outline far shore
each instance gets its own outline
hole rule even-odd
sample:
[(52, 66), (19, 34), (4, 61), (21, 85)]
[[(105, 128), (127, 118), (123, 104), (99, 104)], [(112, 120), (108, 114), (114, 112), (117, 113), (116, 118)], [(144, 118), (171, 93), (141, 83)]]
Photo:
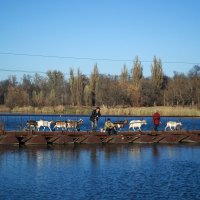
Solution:
[[(120, 106), (112, 107), (100, 106), (102, 115), (111, 115), (142, 116), (152, 116), (152, 114), (156, 111), (157, 111), (163, 116), (191, 116), (200, 117), (200, 108), (195, 107), (195, 106), (191, 107), (173, 106), (166, 106), (144, 107), (124, 107)], [(70, 106), (65, 106), (59, 105), (61, 106), (41, 107), (30, 107), (32, 106), (24, 107), (16, 107), (11, 109), (7, 107), (3, 106), (0, 106), (0, 112), (3, 113), (11, 113), (32, 114), (72, 114), (76, 115), (77, 114), (81, 114), (90, 115), (92, 110), (96, 107)]]

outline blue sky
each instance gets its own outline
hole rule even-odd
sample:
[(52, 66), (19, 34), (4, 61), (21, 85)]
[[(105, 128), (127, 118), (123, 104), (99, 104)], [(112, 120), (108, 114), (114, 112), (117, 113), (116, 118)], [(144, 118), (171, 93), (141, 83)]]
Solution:
[[(67, 77), (71, 67), (76, 71), (78, 66), (83, 74), (90, 74), (95, 64), (97, 63), (100, 73), (113, 75), (120, 74), (124, 63), (130, 71), (132, 67), (135, 56), (139, 56), (139, 58), (142, 62), (144, 77), (150, 76), (151, 61), (155, 55), (162, 60), (164, 73), (169, 76), (173, 76), (174, 71), (186, 73), (196, 64), (200, 63), (200, 17), (199, 13), (200, 7), (200, 0), (0, 0), (0, 25), (1, 29), (0, 34), (0, 79), (6, 79), (10, 73), (19, 77), (25, 73), (18, 71), (33, 71), (46, 72), (49, 70), (61, 70)], [(27, 54), (32, 56), (18, 55), (20, 54)], [(58, 56), (56, 57), (43, 57), (45, 56)], [(92, 58), (90, 59), (78, 59), (80, 58)], [(45, 55), (43, 56), (33, 56), (34, 55)], [(5, 69), (14, 71), (4, 71)]]

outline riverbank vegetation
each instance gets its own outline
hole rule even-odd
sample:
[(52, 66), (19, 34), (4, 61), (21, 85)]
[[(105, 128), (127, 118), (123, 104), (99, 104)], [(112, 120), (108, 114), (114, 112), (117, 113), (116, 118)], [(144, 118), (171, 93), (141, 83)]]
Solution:
[[(132, 115), (133, 116), (152, 116), (153, 113), (157, 110), (163, 116), (200, 116), (200, 110), (195, 107), (185, 107), (177, 106), (175, 107), (169, 106), (141, 107), (123, 107), (125, 108), (120, 107), (110, 108), (103, 106), (102, 105), (101, 110), (102, 115), (123, 115), (128, 116)], [(0, 107), (0, 112), (12, 113), (16, 113), (37, 114), (79, 114), (90, 115), (92, 111), (93, 107), (89, 107), (83, 106), (85, 107), (71, 106), (66, 106), (44, 107), (34, 107), (30, 106), (26, 107), (14, 107), (13, 109), (3, 106)]]
[(146, 115), (151, 115), (156, 106), (161, 111), (163, 115), (199, 115), (200, 103), (200, 66), (196, 65), (186, 74), (175, 72), (173, 77), (169, 77), (163, 72), (161, 59), (154, 58), (151, 65), (151, 77), (143, 77), (143, 69), (140, 61), (137, 56), (133, 62), (133, 66), (129, 72), (124, 64), (120, 75), (106, 75), (100, 73), (97, 64), (94, 66), (93, 70), (89, 76), (82, 74), (79, 68), (76, 73), (71, 67), (68, 78), (64, 77), (67, 72), (61, 72), (56, 70), (47, 72), (43, 77), (41, 74), (35, 73), (33, 76), (25, 74), (19, 82), (15, 76), (12, 76), (7, 79), (0, 82), (0, 103), (2, 110), (8, 112), (43, 113), (56, 113), (79, 114), (89, 114), (94, 106), (101, 106), (103, 114)]

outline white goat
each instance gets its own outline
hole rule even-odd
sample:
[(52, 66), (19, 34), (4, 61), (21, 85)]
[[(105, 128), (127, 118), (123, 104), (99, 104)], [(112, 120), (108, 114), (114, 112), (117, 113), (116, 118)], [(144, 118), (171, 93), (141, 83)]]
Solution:
[(36, 121), (37, 123), (37, 127), (36, 125), (38, 132), (41, 126), (42, 128), (43, 126), (43, 131), (47, 128), (51, 131), (52, 131), (51, 128), (51, 124), (54, 122), (52, 121), (38, 120), (40, 121)]
[(132, 128), (135, 132), (136, 128), (139, 128), (137, 129), (141, 131), (141, 129), (142, 125), (146, 125), (147, 124), (146, 120), (133, 120), (131, 121), (130, 121), (129, 125), (129, 129), (131, 129)]
[(166, 132), (167, 128), (171, 128), (169, 129), (173, 131), (178, 129), (176, 128), (182, 126), (182, 123), (180, 122), (168, 121), (170, 122), (167, 122), (165, 129)]

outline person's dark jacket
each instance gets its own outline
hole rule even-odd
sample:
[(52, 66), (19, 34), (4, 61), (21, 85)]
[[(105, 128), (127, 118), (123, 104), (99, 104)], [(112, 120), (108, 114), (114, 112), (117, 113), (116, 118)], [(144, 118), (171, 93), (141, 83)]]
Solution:
[(90, 120), (94, 122), (94, 121), (98, 121), (98, 119), (101, 115), (99, 110), (98, 112), (95, 110), (93, 110), (91, 116), (90, 115)]

